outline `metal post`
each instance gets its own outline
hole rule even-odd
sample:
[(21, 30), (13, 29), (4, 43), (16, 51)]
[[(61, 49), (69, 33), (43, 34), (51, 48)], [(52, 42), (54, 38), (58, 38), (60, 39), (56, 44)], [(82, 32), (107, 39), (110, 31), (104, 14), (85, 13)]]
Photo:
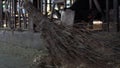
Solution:
[(21, 10), (20, 12), (21, 8), (20, 9), (21, 5), (21, 0), (18, 0), (19, 7), (18, 14), (18, 18), (19, 28), (20, 30), (22, 26), (21, 23)]
[(37, 9), (38, 7), (38, 0), (33, 0), (33, 4)]
[(0, 28), (2, 25), (2, 18), (3, 14), (2, 16), (3, 11), (2, 4), (2, 0), (0, 0)]
[(17, 0), (13, 0), (13, 4), (14, 10), (13, 9), (14, 15), (14, 28), (18, 27), (17, 26), (17, 22), (16, 21), (17, 17), (16, 19), (17, 9)]
[(45, 14), (47, 17), (47, 0), (45, 0)]
[(65, 8), (67, 8), (67, 0), (65, 0), (64, 7)]
[(8, 15), (9, 17), (8, 8), (8, 1), (7, 0), (3, 0), (5, 1), (4, 5), (5, 3), (5, 10), (7, 11), (4, 11), (4, 25), (5, 23), (7, 28), (8, 26), (8, 20), (9, 22)]
[(118, 0), (113, 0), (114, 5), (113, 3), (114, 7), (114, 21), (116, 24), (117, 28), (117, 32), (119, 32), (120, 29), (119, 26), (120, 28), (119, 23), (119, 11)]
[(70, 0), (70, 6), (72, 6), (72, 0)]
[(9, 0), (10, 6), (10, 17), (9, 26), (12, 30), (13, 27), (12, 22), (12, 9), (11, 6), (12, 8), (12, 3), (11, 2), (13, 1)]
[(40, 2), (41, 4), (40, 3), (41, 12), (43, 12), (43, 0), (40, 0)]
[[(98, 2), (98, 0), (93, 0), (94, 3), (96, 7), (99, 12), (102, 12), (102, 10)], [(106, 1), (107, 3), (107, 0)]]
[(118, 24), (118, 32), (120, 32), (120, 19), (119, 14), (120, 16), (119, 4), (118, 5), (118, 14), (117, 18)]
[(40, 3), (40, 0), (37, 0), (37, 9), (40, 9), (40, 5), (39, 7)]
[(106, 19), (107, 27), (107, 31), (109, 31), (109, 0), (106, 0)]
[(15, 24), (14, 19), (14, 0), (10, 0), (11, 6), (10, 5), (11, 11), (10, 10), (11, 14), (11, 25), (10, 23), (11, 27), (12, 31), (14, 28), (14, 22)]
[(52, 9), (52, 0), (50, 0), (50, 4), (49, 2), (50, 8), (50, 12)]
[(119, 1), (117, 0), (117, 32), (120, 32), (120, 27), (119, 16)]
[(92, 9), (92, 0), (89, 0), (89, 9)]

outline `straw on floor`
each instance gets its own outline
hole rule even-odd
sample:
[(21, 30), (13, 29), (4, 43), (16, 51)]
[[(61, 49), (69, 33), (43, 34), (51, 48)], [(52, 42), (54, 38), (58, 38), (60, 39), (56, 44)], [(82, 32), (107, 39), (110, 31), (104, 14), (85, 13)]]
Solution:
[[(29, 2), (25, 2), (23, 6), (24, 6), (25, 10), (29, 13), (29, 20), (33, 22), (37, 27), (36, 28), (41, 32), (41, 36), (45, 42), (46, 43), (46, 47), (48, 51), (48, 55), (47, 58), (44, 58), (44, 63), (46, 66), (46, 67), (45, 68), (115, 68), (114, 64), (119, 64), (120, 62), (118, 62), (116, 61), (120, 59), (120, 52), (115, 53), (114, 51), (113, 53), (113, 48), (109, 48), (104, 45), (101, 41), (97, 39), (92, 37), (91, 34), (91, 33), (84, 29), (80, 29), (73, 27), (65, 27), (65, 26), (61, 24), (57, 24), (53, 21), (51, 21), (39, 11)], [(54, 67), (52, 67), (48, 66), (47, 67), (48, 64), (52, 66)], [(43, 68), (42, 66), (39, 66), (39, 68)], [(40, 61), (41, 63), (43, 62), (41, 61)], [(39, 65), (41, 65), (40, 63)], [(49, 62), (51, 63), (48, 63)]]

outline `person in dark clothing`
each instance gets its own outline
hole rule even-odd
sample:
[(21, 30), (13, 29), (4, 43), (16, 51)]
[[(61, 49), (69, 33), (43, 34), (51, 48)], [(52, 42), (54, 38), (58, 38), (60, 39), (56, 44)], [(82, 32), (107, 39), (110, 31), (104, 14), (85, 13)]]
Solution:
[[(75, 20), (74, 18), (75, 24), (77, 22), (81, 22), (82, 20), (85, 21), (89, 22), (90, 21), (94, 19), (100, 20), (105, 16), (106, 6), (106, 0), (97, 0), (98, 3), (101, 10), (102, 11), (99, 11), (95, 4), (94, 0), (92, 0), (92, 9), (90, 9), (89, 4), (89, 0), (76, 0), (74, 4), (68, 9), (70, 9), (74, 11), (75, 11)], [(113, 7), (113, 0), (110, 0), (109, 3), (109, 9), (112, 9)]]
[(88, 17), (89, 7), (89, 0), (81, 0), (83, 1), (79, 0), (76, 0), (74, 4), (68, 9), (70, 9), (74, 11), (75, 11), (75, 17), (74, 22), (80, 22), (82, 20), (86, 20), (87, 15)]

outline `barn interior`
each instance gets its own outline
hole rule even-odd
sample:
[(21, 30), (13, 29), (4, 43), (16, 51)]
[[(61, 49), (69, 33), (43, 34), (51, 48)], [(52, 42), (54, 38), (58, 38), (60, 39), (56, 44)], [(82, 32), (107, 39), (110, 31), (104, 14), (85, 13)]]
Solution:
[[(118, 7), (119, 2), (113, 0), (107, 1), (106, 0), (104, 1), (85, 0), (83, 1), (76, 0), (78, 1), (70, 0), (63, 1), (61, 0), (60, 2), (56, 0), (56, 2), (51, 1), (53, 0), (45, 0), (47, 1), (34, 0), (34, 1), (30, 0), (32, 1), (34, 6), (41, 12), (49, 18), (53, 19), (57, 19), (63, 21), (64, 21), (64, 12), (66, 9), (70, 9), (72, 13), (73, 10), (73, 17), (70, 17), (74, 19), (72, 20), (71, 21), (72, 25), (76, 23), (80, 24), (79, 28), (84, 26), (89, 29), (94, 30), (103, 30), (107, 31), (111, 30), (120, 31), (119, 30), (119, 5)], [(1, 1), (0, 14), (0, 22), (1, 20), (0, 27), (2, 29), (6, 28), (9, 29), (13, 29), (15, 30), (20, 29), (24, 30), (28, 29), (29, 20), (28, 19), (28, 14), (22, 6), (23, 2), (18, 0), (12, 1), (3, 0)], [(97, 26), (93, 23), (96, 23), (96, 21), (101, 24), (98, 26)], [(111, 29), (111, 24), (112, 24), (116, 25)], [(67, 19), (67, 16), (66, 17)], [(116, 23), (113, 23), (114, 22)]]
[(120, 68), (120, 1), (118, 0), (0, 0), (0, 68)]

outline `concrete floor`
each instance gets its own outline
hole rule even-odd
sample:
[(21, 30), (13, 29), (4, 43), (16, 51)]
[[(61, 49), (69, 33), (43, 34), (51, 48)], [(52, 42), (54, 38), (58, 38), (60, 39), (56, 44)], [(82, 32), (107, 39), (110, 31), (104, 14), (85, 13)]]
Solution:
[[(4, 32), (6, 31), (0, 31), (0, 68), (30, 68), (31, 65), (35, 57), (41, 54), (41, 51), (37, 51), (43, 49), (44, 49), (44, 45), (42, 39), (40, 39), (40, 34), (38, 33), (22, 32), (14, 32), (14, 34), (10, 31)], [(118, 37), (116, 34), (106, 33), (102, 33), (96, 34), (97, 33), (93, 34), (93, 36), (98, 38), (103, 41), (107, 41), (109, 42), (107, 43), (111, 45), (112, 44), (108, 41), (112, 41), (112, 39), (119, 41), (120, 37), (118, 33)], [(119, 45), (120, 43), (118, 42), (119, 43), (114, 43), (117, 45)], [(106, 43), (108, 42), (104, 42)]]
[(38, 51), (38, 49), (42, 49), (41, 42), (37, 42), (40, 41), (39, 36), (38, 38), (36, 33), (36, 36), (34, 33), (31, 37), (30, 33), (24, 32), (18, 33), (20, 32), (15, 32), (14, 35), (10, 32), (6, 32), (0, 31), (0, 68), (30, 68), (31, 65), (33, 61), (33, 59), (41, 53), (42, 52)]

